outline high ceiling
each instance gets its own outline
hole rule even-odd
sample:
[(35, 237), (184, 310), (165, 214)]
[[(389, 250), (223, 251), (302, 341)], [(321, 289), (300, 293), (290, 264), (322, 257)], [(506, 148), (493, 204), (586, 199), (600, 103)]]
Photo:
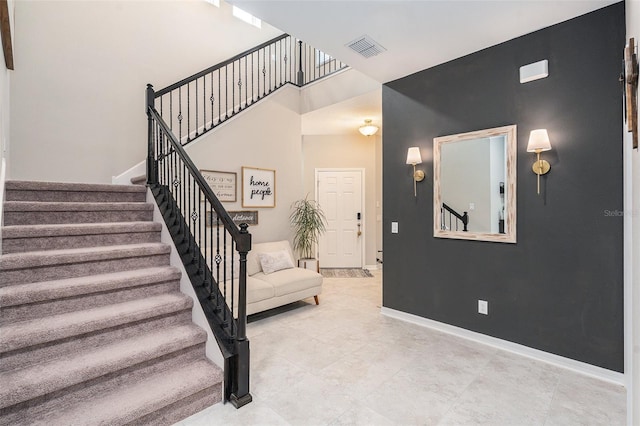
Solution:
[[(348, 64), (354, 69), (382, 84), (572, 18), (618, 2), (606, 0), (420, 0), (227, 0), (282, 31), (304, 40), (315, 47)], [(382, 124), (380, 91), (329, 106), (303, 116), (303, 134), (342, 134), (354, 132), (363, 118), (370, 118), (378, 125)], [(382, 54), (365, 59), (345, 45), (364, 35), (369, 37), (386, 49)]]
[[(229, 0), (234, 4), (279, 29), (303, 40), (348, 64), (352, 67), (382, 83), (397, 79), (416, 72), (592, 11), (617, 2), (609, 0), (534, 0), (408, 0), (322, 0)], [(387, 50), (382, 54), (366, 59), (344, 45), (366, 34)]]

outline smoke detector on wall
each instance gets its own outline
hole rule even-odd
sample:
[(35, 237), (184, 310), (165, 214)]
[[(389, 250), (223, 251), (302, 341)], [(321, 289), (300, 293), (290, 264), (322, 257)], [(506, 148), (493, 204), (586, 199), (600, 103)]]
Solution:
[(366, 58), (370, 58), (386, 51), (386, 49), (376, 42), (370, 37), (366, 35), (363, 35), (350, 42), (345, 45), (359, 54)]

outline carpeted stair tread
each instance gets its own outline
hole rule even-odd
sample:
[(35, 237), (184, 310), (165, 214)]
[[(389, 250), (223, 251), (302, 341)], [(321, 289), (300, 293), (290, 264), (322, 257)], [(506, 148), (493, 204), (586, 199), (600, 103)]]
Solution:
[(66, 223), (93, 223), (116, 222), (153, 221), (153, 205), (142, 201), (86, 202), (88, 201), (71, 202), (49, 201), (5, 201), (4, 206), (4, 225), (13, 225), (55, 224)]
[(81, 235), (94, 235), (120, 233), (143, 232), (160, 232), (162, 228), (161, 223), (140, 221), (142, 222), (116, 222), (94, 223), (58, 224), (26, 225), (16, 225), (6, 226), (2, 228), (3, 239), (16, 238), (30, 238)]
[(206, 342), (206, 332), (193, 324), (174, 327), (138, 336), (99, 347), (92, 348), (50, 361), (44, 361), (26, 368), (0, 373), (0, 382), (4, 384), (0, 391), (0, 409), (41, 396), (133, 366)]
[(0, 338), (0, 353), (12, 351), (28, 347), (39, 345), (114, 327), (133, 322), (145, 320), (164, 315), (175, 313), (192, 308), (193, 300), (179, 292), (158, 295), (147, 298), (94, 308), (81, 311), (72, 312), (25, 321), (18, 322), (4, 326)]
[(35, 201), (44, 202), (51, 201), (74, 202), (146, 202), (146, 188), (134, 185), (88, 184), (76, 183), (43, 182), (29, 181), (7, 181), (6, 186), (6, 201)]
[(55, 300), (83, 295), (139, 286), (160, 282), (179, 280), (182, 274), (176, 267), (166, 266), (162, 267), (149, 268), (72, 278), (33, 283), (12, 285), (0, 288), (0, 305), (4, 307)]
[[(178, 368), (149, 377), (129, 386), (107, 392), (64, 409), (59, 410), (37, 419), (29, 419), (29, 424), (50, 426), (63, 425), (98, 425), (137, 424), (136, 420), (154, 412), (159, 411), (175, 402), (188, 397), (222, 382), (222, 372), (208, 360), (199, 360)], [(220, 390), (215, 401), (221, 401), (221, 386)]]
[(12, 180), (5, 183), (5, 190), (21, 190), (44, 191), (48, 191), (101, 192), (130, 192), (145, 193), (147, 188), (133, 185), (96, 184), (86, 183), (58, 182), (25, 181)]
[(11, 253), (0, 256), (0, 271), (5, 271), (19, 269), (35, 268), (56, 265), (82, 263), (96, 261), (116, 259), (157, 255), (170, 253), (170, 246), (162, 243), (143, 243), (141, 244), (132, 244), (113, 246), (104, 246), (56, 250), (48, 250), (18, 253)]
[(193, 299), (180, 292), (181, 271), (170, 263), (171, 244), (161, 243), (162, 223), (154, 223), (154, 203), (148, 202), (145, 179), (142, 175), (136, 182), (144, 185), (123, 185), (20, 181), (6, 181), (2, 231), (4, 253), (0, 257), (0, 424), (93, 425), (137, 424), (170, 425), (222, 400), (224, 372), (207, 359), (205, 347), (207, 333), (192, 322)]
[(118, 245), (140, 243), (157, 242), (161, 241), (161, 224), (150, 221), (138, 221), (134, 222), (119, 222), (59, 224), (11, 225), (2, 228), (4, 253), (23, 253), (31, 251), (54, 250), (71, 247), (84, 247)]
[(6, 201), (4, 204), (4, 211), (8, 213), (13, 212), (40, 212), (44, 211), (51, 212), (59, 212), (116, 211), (127, 210), (132, 211), (153, 211), (153, 205), (145, 202), (65, 202), (49, 201), (45, 202), (33, 201)]

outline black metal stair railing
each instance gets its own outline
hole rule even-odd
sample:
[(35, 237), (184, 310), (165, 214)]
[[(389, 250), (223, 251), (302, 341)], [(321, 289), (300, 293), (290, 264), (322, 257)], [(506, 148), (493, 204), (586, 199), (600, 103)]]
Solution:
[(456, 211), (445, 203), (442, 203), (441, 212), (441, 230), (453, 230), (458, 231), (461, 226), (463, 232), (468, 232), (469, 215), (466, 211), (461, 214)]
[(251, 237), (245, 224), (236, 226), (186, 152), (184, 146), (287, 84), (303, 86), (348, 67), (343, 63), (300, 41), (285, 34), (156, 92), (150, 84), (146, 87), (146, 110), (148, 121), (147, 183), (154, 196), (225, 360), (225, 398), (238, 408), (250, 402), (252, 398), (249, 392), (249, 342), (246, 336), (246, 257), (251, 248)]
[[(182, 145), (186, 145), (267, 96), (288, 83), (301, 87), (344, 69), (347, 65), (296, 38), (283, 34), (256, 47), (153, 93), (153, 106)], [(154, 90), (149, 84), (148, 89)]]
[(153, 107), (149, 106), (147, 111), (149, 131), (149, 149), (151, 164), (148, 168), (147, 182), (154, 196), (212, 330), (217, 340), (225, 360), (225, 400), (231, 401), (238, 408), (250, 402), (252, 398), (249, 392), (249, 342), (246, 336), (246, 258), (251, 246), (251, 237), (245, 224), (238, 226), (234, 223), (168, 126)]

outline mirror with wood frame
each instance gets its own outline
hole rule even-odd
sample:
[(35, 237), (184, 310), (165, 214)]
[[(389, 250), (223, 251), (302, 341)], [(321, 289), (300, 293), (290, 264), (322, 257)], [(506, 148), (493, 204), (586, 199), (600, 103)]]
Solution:
[(434, 237), (510, 243), (516, 243), (516, 125), (511, 125), (434, 138), (433, 148), (434, 156)]

